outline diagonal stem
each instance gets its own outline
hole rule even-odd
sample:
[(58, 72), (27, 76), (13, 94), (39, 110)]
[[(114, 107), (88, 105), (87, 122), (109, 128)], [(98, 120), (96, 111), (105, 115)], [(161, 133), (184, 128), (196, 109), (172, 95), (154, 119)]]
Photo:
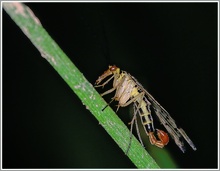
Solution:
[[(60, 48), (47, 32), (42, 26), (39, 20), (27, 6), (21, 3), (17, 2), (3, 2), (3, 8), (19, 27), (30, 40), (38, 50), (43, 58), (45, 58), (64, 80), (79, 98), (86, 107), (90, 111), (123, 151), (126, 152), (130, 140), (129, 131), (125, 124), (120, 120), (113, 110), (109, 107), (102, 111), (103, 107), (106, 106), (106, 103), (96, 91), (94, 88)], [(145, 150), (140, 144), (134, 136), (132, 138), (130, 149), (127, 155), (137, 168), (159, 168), (159, 167), (149, 154)]]

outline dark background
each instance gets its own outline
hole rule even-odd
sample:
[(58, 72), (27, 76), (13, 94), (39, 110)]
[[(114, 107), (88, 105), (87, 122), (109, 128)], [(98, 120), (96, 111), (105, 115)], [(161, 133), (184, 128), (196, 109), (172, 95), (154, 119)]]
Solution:
[[(184, 129), (197, 146), (198, 150), (194, 151), (187, 145), (187, 151), (184, 155), (172, 141), (166, 148), (179, 168), (217, 168), (218, 159), (217, 134), (218, 115), (217, 110), (217, 58), (217, 3), (27, 3), (41, 22), (44, 27), (89, 81), (93, 84), (98, 77), (111, 64), (115, 64), (124, 70), (129, 72), (138, 79)], [(3, 118), (3, 168), (136, 168), (107, 134), (63, 80), (40, 54), (27, 38), (4, 11), (2, 19), (3, 29)], [(128, 108), (118, 110), (118, 115), (128, 121), (132, 118), (125, 118)], [(168, 165), (157, 163), (162, 167), (173, 167)], [(149, 140), (145, 135), (144, 139)]]

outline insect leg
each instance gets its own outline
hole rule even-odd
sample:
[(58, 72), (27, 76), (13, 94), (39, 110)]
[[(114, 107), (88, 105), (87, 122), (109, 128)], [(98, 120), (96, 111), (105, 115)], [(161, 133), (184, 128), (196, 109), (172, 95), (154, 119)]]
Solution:
[(137, 133), (139, 140), (140, 141), (142, 146), (144, 147), (140, 134), (137, 121), (137, 117), (136, 117), (138, 110), (135, 110), (135, 105), (136, 105), (135, 103), (133, 107), (134, 110), (134, 114), (132, 119), (130, 123), (128, 124), (131, 124), (130, 133), (130, 138), (128, 147), (126, 151), (126, 155), (127, 154), (129, 150), (131, 145), (132, 137), (133, 125), (135, 124), (137, 132)]
[(112, 88), (101, 94), (101, 96), (107, 95), (108, 94), (114, 91), (116, 88), (112, 87), (114, 88)]
[(99, 81), (99, 83), (95, 83), (97, 84), (93, 87), (103, 87), (113, 78), (114, 78), (115, 75), (112, 76), (106, 81), (102, 84), (101, 85), (97, 85), (102, 81)]
[[(134, 97), (133, 95), (133, 98), (130, 99), (130, 100), (123, 104), (119, 104), (121, 108), (122, 107), (125, 107), (136, 101), (137, 101), (138, 98), (143, 99), (144, 93), (145, 92), (141, 93), (137, 93)], [(140, 104), (139, 103), (138, 108), (140, 108)], [(138, 90), (135, 90), (136, 88), (133, 89), (136, 91)], [(138, 101), (139, 101), (139, 100), (138, 99)]]
[(130, 133), (130, 135), (129, 144), (125, 154), (127, 155), (131, 145), (132, 137), (132, 133), (134, 121), (136, 120), (136, 116), (135, 115), (137, 114), (134, 114), (134, 115), (130, 123), (128, 124), (131, 124)]
[[(140, 137), (140, 132), (138, 126), (137, 120), (136, 118), (135, 122), (137, 133), (139, 140), (140, 141), (142, 146), (144, 147), (144, 146), (141, 136)], [(134, 111), (135, 111), (135, 106), (137, 110), (136, 111), (137, 111), (140, 112), (137, 107), (137, 105), (135, 102), (134, 104), (133, 108), (134, 106)], [(137, 113), (138, 112), (136, 112), (136, 113)]]

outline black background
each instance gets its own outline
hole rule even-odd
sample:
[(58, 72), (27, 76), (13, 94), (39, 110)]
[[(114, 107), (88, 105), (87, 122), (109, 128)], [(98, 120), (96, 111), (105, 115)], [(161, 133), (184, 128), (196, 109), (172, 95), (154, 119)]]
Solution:
[[(179, 168), (217, 168), (218, 159), (217, 134), (218, 117), (217, 108), (217, 70), (218, 66), (217, 45), (217, 3), (27, 3), (41, 22), (44, 27), (89, 81), (93, 84), (98, 77), (111, 64), (115, 64), (123, 70), (128, 71), (139, 80), (185, 130), (196, 145), (198, 150), (193, 152), (187, 144), (187, 151), (184, 155), (172, 141), (166, 148), (176, 162)], [(3, 115), (3, 168), (136, 168), (103, 129), (62, 79), (40, 54), (27, 38), (4, 11), (2, 19), (3, 29)], [(126, 116), (127, 109), (120, 109), (118, 113), (120, 117)], [(161, 167), (171, 167), (170, 165), (161, 165)]]

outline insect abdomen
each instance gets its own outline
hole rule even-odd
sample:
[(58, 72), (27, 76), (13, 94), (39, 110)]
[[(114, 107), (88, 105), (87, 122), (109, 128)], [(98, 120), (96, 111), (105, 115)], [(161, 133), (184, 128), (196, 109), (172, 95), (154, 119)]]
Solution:
[(141, 104), (142, 102), (140, 110), (140, 115), (141, 121), (144, 127), (146, 132), (148, 133), (150, 132), (154, 132), (155, 130), (153, 124), (153, 119), (151, 115), (150, 111), (147, 110), (146, 103), (142, 101)]

